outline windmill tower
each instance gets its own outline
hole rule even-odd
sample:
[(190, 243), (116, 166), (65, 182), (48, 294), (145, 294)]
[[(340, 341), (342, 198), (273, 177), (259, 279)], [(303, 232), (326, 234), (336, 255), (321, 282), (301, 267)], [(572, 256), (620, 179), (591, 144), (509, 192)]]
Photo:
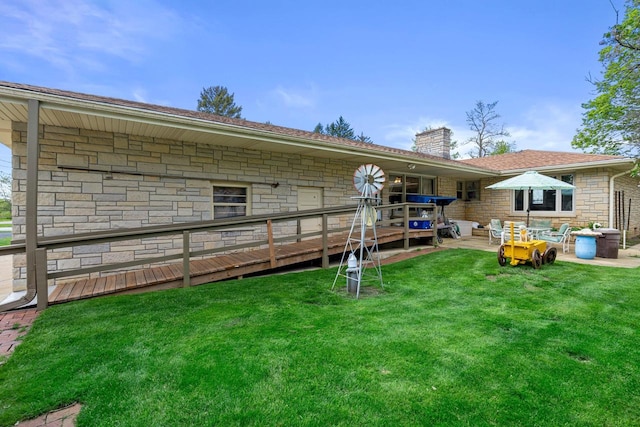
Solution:
[(332, 288), (333, 289), (340, 277), (346, 278), (347, 290), (353, 294), (354, 290), (358, 299), (362, 281), (377, 281), (383, 286), (376, 229), (377, 214), (374, 205), (376, 201), (375, 196), (380, 192), (384, 185), (385, 179), (384, 173), (380, 167), (372, 164), (367, 164), (359, 166), (354, 173), (353, 180), (354, 186), (360, 195), (353, 198), (358, 200), (358, 205), (341, 260)]

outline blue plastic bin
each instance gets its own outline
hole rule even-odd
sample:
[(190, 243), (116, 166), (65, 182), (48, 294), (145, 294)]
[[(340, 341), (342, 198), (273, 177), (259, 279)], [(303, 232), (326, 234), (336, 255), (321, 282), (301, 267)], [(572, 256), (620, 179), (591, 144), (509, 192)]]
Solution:
[(575, 254), (577, 258), (586, 259), (593, 259), (596, 254), (596, 235), (592, 236), (578, 235), (575, 242)]
[(414, 229), (430, 229), (431, 227), (431, 220), (413, 220), (409, 222), (409, 228)]

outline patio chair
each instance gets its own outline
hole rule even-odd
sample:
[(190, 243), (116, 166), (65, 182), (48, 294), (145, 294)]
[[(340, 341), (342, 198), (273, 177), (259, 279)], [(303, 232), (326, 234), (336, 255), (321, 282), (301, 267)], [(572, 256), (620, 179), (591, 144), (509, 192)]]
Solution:
[(557, 232), (543, 232), (539, 235), (539, 239), (551, 243), (562, 244), (563, 253), (566, 253), (570, 251), (570, 244), (571, 228), (568, 223), (563, 223)]
[(502, 234), (503, 230), (501, 222), (499, 219), (492, 219), (490, 220), (489, 231), (489, 243), (492, 244), (493, 239), (500, 241), (502, 240)]

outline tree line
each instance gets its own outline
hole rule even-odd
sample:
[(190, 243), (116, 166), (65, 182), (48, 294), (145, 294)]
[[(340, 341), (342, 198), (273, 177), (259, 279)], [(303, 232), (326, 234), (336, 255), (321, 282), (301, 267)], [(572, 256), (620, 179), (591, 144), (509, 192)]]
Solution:
[[(572, 146), (587, 152), (629, 156), (639, 161), (640, 153), (640, 0), (626, 0), (624, 14), (620, 22), (619, 12), (611, 2), (616, 21), (603, 36), (598, 58), (604, 68), (599, 79), (588, 77), (595, 90), (595, 97), (583, 105), (582, 123), (572, 141)], [(472, 157), (482, 157), (515, 151), (516, 143), (507, 141), (510, 134), (500, 122), (500, 116), (496, 109), (498, 101), (491, 102), (477, 101), (473, 108), (466, 112), (466, 123), (473, 134), (466, 142), (473, 146), (468, 155)], [(198, 110), (239, 118), (242, 107), (234, 105), (233, 96), (223, 87), (218, 86), (204, 89), (198, 102)], [(318, 123), (314, 132), (365, 142), (373, 142), (363, 132), (358, 135), (341, 115), (335, 122), (325, 125)], [(458, 141), (452, 141), (451, 149), (457, 149)], [(640, 168), (637, 161), (634, 174), (640, 174)], [(461, 156), (456, 151), (454, 158)]]
[[(515, 143), (505, 141), (504, 137), (510, 136), (503, 126), (495, 122), (501, 117), (496, 111), (497, 101), (490, 103), (486, 103), (482, 101), (477, 101), (475, 107), (466, 113), (467, 125), (476, 133), (467, 141), (473, 143), (474, 148), (468, 153), (473, 157), (483, 157), (487, 155), (501, 154), (515, 149)], [(241, 118), (242, 107), (237, 105), (234, 100), (234, 93), (230, 93), (225, 86), (212, 86), (203, 89), (197, 102), (197, 110), (232, 118)], [(362, 132), (358, 134), (344, 118), (342, 115), (337, 120), (325, 125), (318, 123), (312, 131), (316, 133), (367, 143), (373, 143), (372, 139)], [(457, 141), (452, 145), (457, 148)]]
[[(611, 4), (616, 16), (616, 23), (605, 33), (601, 42), (602, 48), (599, 52), (599, 59), (604, 69), (600, 79), (587, 78), (595, 88), (595, 97), (582, 105), (583, 109), (582, 124), (572, 141), (572, 147), (596, 153), (624, 155), (638, 159), (640, 153), (640, 0), (627, 0), (623, 19), (619, 23), (619, 11)], [(638, 167), (636, 162), (636, 174)]]

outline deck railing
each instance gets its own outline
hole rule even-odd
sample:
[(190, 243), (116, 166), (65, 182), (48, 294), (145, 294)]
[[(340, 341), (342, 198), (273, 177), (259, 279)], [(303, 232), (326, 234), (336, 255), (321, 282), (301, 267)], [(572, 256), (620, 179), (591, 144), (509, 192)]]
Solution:
[[(90, 274), (98, 272), (111, 271), (143, 265), (156, 264), (178, 259), (182, 259), (184, 275), (183, 286), (190, 286), (189, 264), (192, 257), (202, 257), (218, 253), (267, 246), (270, 250), (272, 266), (275, 266), (275, 246), (308, 238), (322, 237), (322, 265), (324, 269), (329, 266), (328, 241), (329, 236), (336, 233), (343, 233), (351, 228), (357, 206), (346, 206), (262, 215), (256, 215), (215, 220), (121, 229), (68, 235), (37, 237), (35, 277), (27, 277), (27, 295), (30, 296), (28, 304), (36, 294), (38, 310), (48, 307), (47, 294), (49, 280)], [(145, 239), (171, 235), (182, 235), (182, 252), (173, 254), (149, 257), (123, 262), (118, 262), (68, 270), (48, 271), (47, 252), (57, 249), (108, 243), (136, 239)], [(239, 229), (251, 227), (266, 227), (266, 238), (245, 243), (201, 250), (193, 250), (191, 236), (195, 233)], [(436, 212), (437, 206), (429, 203), (400, 203), (396, 204), (375, 206), (376, 211), (381, 213), (377, 226), (403, 226), (404, 249), (409, 249), (410, 231), (409, 224), (411, 220), (423, 220), (423, 217), (411, 217), (410, 213), (426, 209)], [(297, 221), (297, 232), (289, 235), (274, 236), (273, 225), (277, 223)], [(25, 253), (27, 248), (24, 240), (14, 240), (10, 246), (0, 247), (0, 256)], [(321, 230), (304, 233), (300, 233), (300, 220), (321, 218)], [(5, 311), (25, 304), (18, 301), (0, 305), (0, 311)], [(333, 222), (338, 225), (330, 226), (330, 217), (344, 217)]]

